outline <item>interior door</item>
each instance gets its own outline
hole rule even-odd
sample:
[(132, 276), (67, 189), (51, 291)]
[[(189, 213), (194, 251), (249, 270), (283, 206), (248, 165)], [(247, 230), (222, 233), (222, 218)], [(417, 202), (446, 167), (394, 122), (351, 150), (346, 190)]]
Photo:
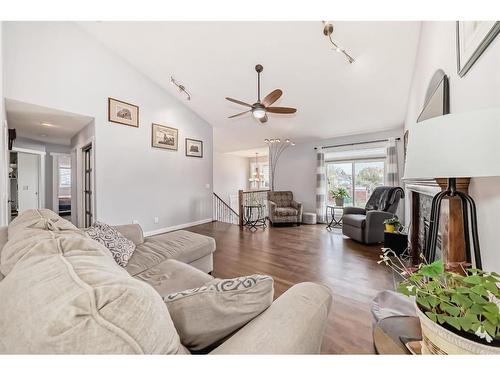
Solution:
[(40, 155), (20, 152), (18, 154), (18, 202), (19, 212), (29, 209), (39, 209), (39, 192), (40, 170)]

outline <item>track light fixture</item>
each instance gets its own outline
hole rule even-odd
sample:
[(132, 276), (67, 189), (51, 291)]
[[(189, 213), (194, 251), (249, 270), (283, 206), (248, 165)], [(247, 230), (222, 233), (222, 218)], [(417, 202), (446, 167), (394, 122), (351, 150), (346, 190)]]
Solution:
[(323, 29), (323, 34), (327, 37), (334, 48), (333, 48), (336, 52), (341, 53), (345, 56), (348, 62), (352, 64), (355, 60), (344, 48), (340, 46), (334, 40), (333, 42), (332, 36), (334, 28), (333, 29), (333, 24), (325, 21), (323, 21), (324, 28)]
[(178, 90), (181, 94), (182, 92), (187, 95), (187, 100), (191, 100), (191, 96), (190, 95), (187, 91), (185, 87), (181, 84), (179, 84), (171, 75), (170, 80), (171, 84), (177, 87)]

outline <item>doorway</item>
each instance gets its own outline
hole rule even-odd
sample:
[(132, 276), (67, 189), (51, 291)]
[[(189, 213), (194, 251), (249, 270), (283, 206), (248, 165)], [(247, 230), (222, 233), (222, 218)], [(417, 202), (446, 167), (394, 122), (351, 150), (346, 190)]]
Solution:
[(44, 193), (43, 184), (43, 155), (40, 153), (27, 151), (27, 152), (16, 150), (15, 148), (9, 154), (9, 197), (8, 204), (9, 222), (17, 217), (18, 213), (28, 209), (37, 209), (43, 206), (42, 198)]
[(93, 223), (93, 177), (92, 179), (93, 173), (92, 174), (93, 157), (92, 144), (89, 144), (82, 149), (83, 155), (83, 174), (84, 184), (83, 195), (84, 217), (84, 228), (90, 227)]

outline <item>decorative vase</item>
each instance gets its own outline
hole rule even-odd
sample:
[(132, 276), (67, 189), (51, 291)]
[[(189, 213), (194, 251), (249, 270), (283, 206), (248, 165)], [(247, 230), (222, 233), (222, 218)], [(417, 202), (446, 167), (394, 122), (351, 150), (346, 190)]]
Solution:
[(335, 197), (335, 202), (336, 206), (343, 207), (344, 203), (344, 198), (342, 197), (337, 197), (336, 199)]
[(417, 315), (420, 321), (422, 332), (422, 354), (500, 354), (500, 347), (482, 344), (463, 337), (430, 320), (417, 306), (416, 309)]
[(385, 231), (390, 233), (394, 233), (396, 228), (395, 229), (395, 225), (391, 224), (385, 224)]

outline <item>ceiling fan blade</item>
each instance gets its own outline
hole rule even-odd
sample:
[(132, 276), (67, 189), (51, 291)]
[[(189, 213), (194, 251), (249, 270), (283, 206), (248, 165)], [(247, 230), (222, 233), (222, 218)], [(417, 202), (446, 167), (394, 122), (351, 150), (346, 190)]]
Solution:
[(261, 102), (262, 105), (266, 107), (271, 105), (279, 99), (282, 95), (283, 94), (282, 90), (278, 89), (276, 89), (273, 91), (264, 98)]
[(228, 97), (225, 98), (225, 99), (234, 103), (238, 104), (252, 108), (252, 105), (235, 99)]
[(263, 123), (267, 122), (268, 118), (267, 115), (266, 115), (258, 120), (262, 123)]
[(248, 110), (234, 115), (232, 115), (227, 118), (234, 118), (242, 115), (247, 113), (251, 111), (252, 110)]
[(296, 112), (297, 110), (296, 108), (286, 107), (268, 107), (266, 108), (267, 112), (281, 114), (291, 114)]

